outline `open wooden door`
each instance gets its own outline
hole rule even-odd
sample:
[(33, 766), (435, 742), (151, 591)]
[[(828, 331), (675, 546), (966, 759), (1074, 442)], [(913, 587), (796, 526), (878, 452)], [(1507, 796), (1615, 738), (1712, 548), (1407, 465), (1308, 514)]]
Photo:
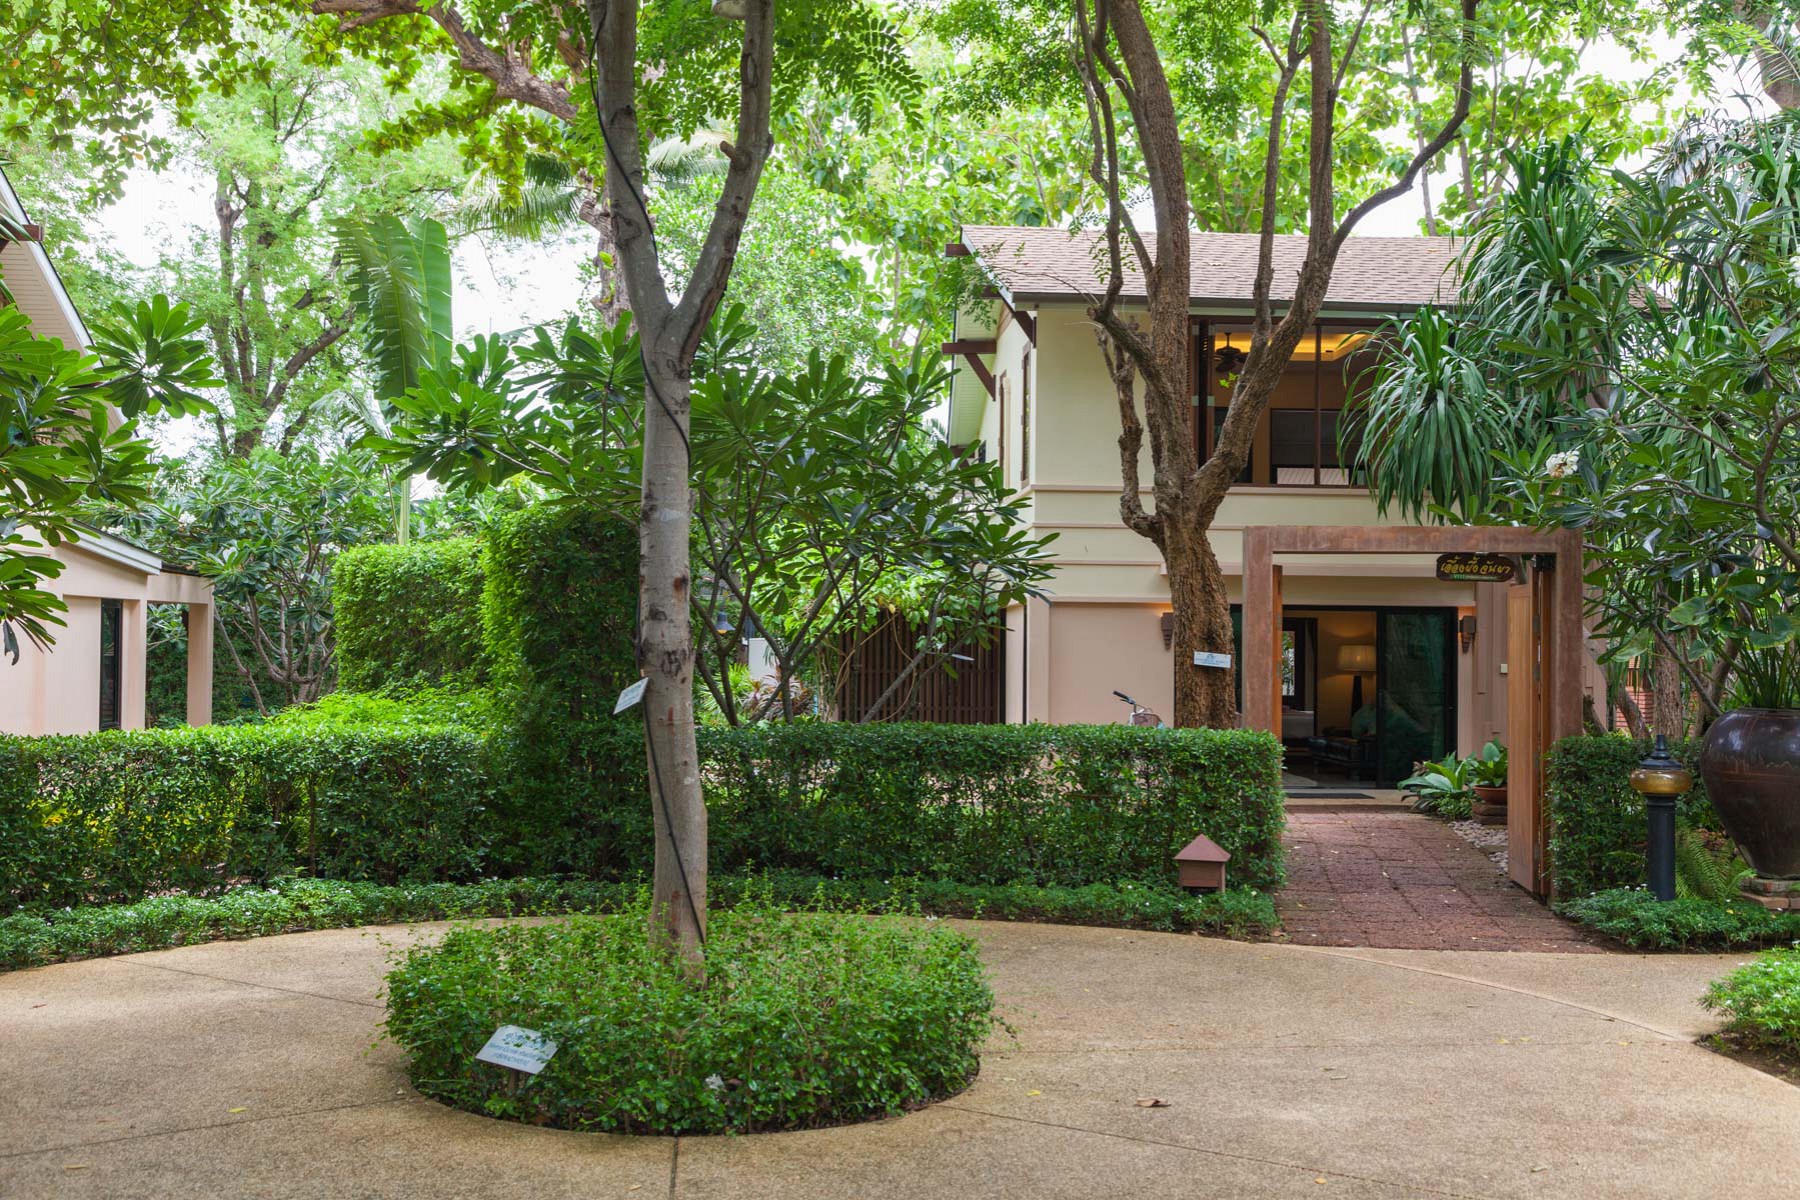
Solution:
[(1530, 568), (1528, 580), (1507, 589), (1507, 646), (1506, 669), (1508, 717), (1508, 874), (1513, 881), (1534, 895), (1545, 896), (1549, 890), (1548, 833), (1544, 780), (1544, 754), (1552, 740), (1551, 697), (1556, 686), (1553, 641), (1542, 635), (1551, 625), (1554, 573), (1540, 566)]

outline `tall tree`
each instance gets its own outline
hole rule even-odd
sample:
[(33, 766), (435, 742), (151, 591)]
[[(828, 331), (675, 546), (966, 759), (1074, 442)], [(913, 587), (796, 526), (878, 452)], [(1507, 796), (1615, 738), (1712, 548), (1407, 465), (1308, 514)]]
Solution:
[[(1372, 5), (1347, 22), (1324, 0), (1301, 0), (1279, 38), (1259, 31), (1273, 83), (1263, 155), (1261, 233), (1255, 276), (1251, 349), (1238, 374), (1215, 449), (1201, 462), (1192, 435), (1187, 373), (1191, 206), (1176, 106), (1160, 53), (1138, 0), (1077, 0), (1075, 60), (1087, 95), (1094, 155), (1092, 171), (1109, 199), (1105, 233), (1107, 290), (1088, 311), (1098, 327), (1121, 418), (1121, 516), (1127, 526), (1158, 546), (1166, 565), (1175, 618), (1175, 663), (1190, 663), (1196, 650), (1230, 654), (1232, 635), (1225, 578), (1207, 533), (1227, 492), (1249, 458), (1254, 434), (1286, 365), (1319, 312), (1342, 244), (1367, 212), (1410, 189), (1420, 172), (1450, 143), (1468, 115), (1478, 40), (1475, 24), (1479, 0), (1462, 0), (1461, 20), (1439, 46), (1457, 58), (1456, 99), (1445, 121), (1389, 182), (1338, 216), (1334, 151), (1340, 85), (1352, 70)], [(1273, 262), (1279, 181), (1290, 95), (1298, 79), (1306, 83), (1307, 207), (1305, 257), (1278, 319)], [(1231, 672), (1176, 670), (1175, 724), (1228, 727), (1237, 715)], [(1128, 124), (1136, 139), (1154, 212), (1154, 250), (1131, 213), (1132, 182), (1121, 175), (1121, 129)], [(1144, 323), (1127, 313), (1121, 301), (1129, 263), (1143, 273), (1148, 309)], [(1142, 505), (1138, 465), (1148, 427), (1154, 510)]]
[(648, 683), (643, 704), (656, 836), (651, 922), (653, 938), (675, 950), (698, 976), (704, 973), (707, 831), (694, 726), (694, 651), (690, 621), (692, 503), (689, 429), (691, 372), (703, 331), (724, 296), (738, 243), (770, 148), (774, 0), (746, 0), (738, 72), (738, 108), (735, 136), (721, 147), (730, 163), (706, 238), (680, 294), (671, 296), (656, 251), (651, 216), (644, 193), (644, 135), (638, 119), (638, 6), (635, 0), (589, 0), (594, 100), (607, 156), (606, 181), (621, 269), (639, 330), (645, 385), (640, 518), (640, 593), (636, 655)]

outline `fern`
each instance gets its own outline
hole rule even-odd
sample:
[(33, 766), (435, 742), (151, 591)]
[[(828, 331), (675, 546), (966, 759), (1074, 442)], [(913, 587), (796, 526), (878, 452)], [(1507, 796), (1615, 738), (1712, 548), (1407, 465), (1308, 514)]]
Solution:
[(1676, 832), (1675, 855), (1678, 895), (1685, 895), (1723, 904), (1736, 897), (1735, 873), (1728, 864), (1722, 864), (1697, 833), (1683, 827)]

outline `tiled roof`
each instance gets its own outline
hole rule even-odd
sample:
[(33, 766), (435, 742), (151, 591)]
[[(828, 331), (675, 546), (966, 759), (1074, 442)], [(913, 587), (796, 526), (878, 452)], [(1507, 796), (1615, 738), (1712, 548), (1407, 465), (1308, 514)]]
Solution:
[[(1016, 301), (1086, 298), (1104, 292), (1106, 275), (1104, 234), (1099, 230), (964, 225), (961, 240)], [(1458, 244), (1448, 237), (1351, 237), (1346, 240), (1335, 266), (1326, 304), (1335, 308), (1392, 308), (1455, 301), (1455, 284), (1450, 269)], [(1259, 240), (1256, 234), (1197, 232), (1191, 235), (1190, 296), (1196, 306), (1245, 307), (1251, 303)], [(1288, 300), (1305, 253), (1305, 235), (1278, 235), (1274, 241), (1272, 297), (1277, 302)], [(1124, 295), (1143, 298), (1143, 282), (1127, 254)]]

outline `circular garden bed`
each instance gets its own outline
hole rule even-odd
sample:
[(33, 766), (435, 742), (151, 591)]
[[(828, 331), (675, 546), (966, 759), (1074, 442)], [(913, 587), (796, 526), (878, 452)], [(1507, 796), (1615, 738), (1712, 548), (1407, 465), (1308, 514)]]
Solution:
[[(413, 948), (388, 977), (388, 1034), (410, 1054), (410, 1077), (419, 1091), (454, 1107), (501, 1118), (576, 1130), (666, 1134), (745, 1132), (810, 1128), (887, 1116), (919, 1107), (963, 1089), (977, 1073), (980, 1047), (995, 1024), (992, 995), (971, 937), (908, 919), (758, 911), (716, 912), (709, 921), (705, 984), (687, 982), (667, 957), (648, 948), (643, 912), (576, 918), (550, 925), (454, 930), (436, 945)], [(503, 1024), (535, 1030), (557, 1046), (542, 1072), (532, 1076), (477, 1060), (477, 1052)]]

